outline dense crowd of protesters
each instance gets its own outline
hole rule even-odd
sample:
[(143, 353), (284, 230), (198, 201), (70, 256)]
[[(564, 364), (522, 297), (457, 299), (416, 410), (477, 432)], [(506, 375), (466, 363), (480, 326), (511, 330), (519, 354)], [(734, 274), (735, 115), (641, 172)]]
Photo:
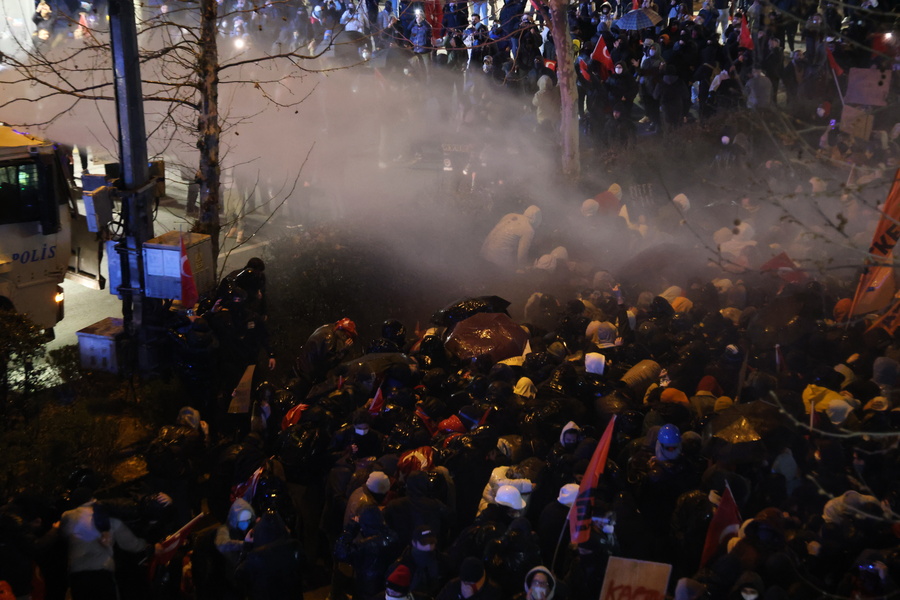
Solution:
[[(805, 123), (840, 120), (841, 93), (846, 91), (849, 68), (897, 68), (897, 41), (892, 34), (891, 7), (872, 0), (842, 4), (793, 0), (775, 2), (706, 0), (700, 8), (667, 0), (645, 1), (642, 6), (660, 16), (660, 23), (637, 31), (620, 28), (618, 19), (633, 7), (622, 2), (582, 2), (570, 4), (569, 17), (578, 81), (578, 110), (584, 134), (612, 148), (634, 143), (637, 132), (667, 132), (691, 121), (743, 109), (762, 110), (781, 104), (787, 113)], [(559, 103), (555, 89), (557, 49), (550, 33), (549, 9), (542, 3), (513, 0), (498, 4), (487, 2), (388, 2), (340, 0), (254, 3), (244, 0), (225, 0), (220, 7), (220, 34), (271, 50), (317, 53), (343, 33), (335, 50), (360, 52), (360, 61), (380, 52), (379, 69), (386, 72), (395, 69), (421, 79), (450, 79), (452, 87), (434, 86), (433, 93), (455, 96), (463, 112), (487, 103), (492, 95), (502, 91), (534, 101), (537, 124), (550, 130), (559, 122)], [(49, 38), (52, 31), (83, 36), (105, 13), (102, 3), (74, 5), (39, 2), (34, 17), (40, 39)], [(164, 2), (146, 5), (147, 17), (188, 23), (191, 12)], [(593, 53), (599, 43), (608, 53)]]
[[(228, 276), (211, 299), (172, 327), (173, 349), (189, 402), (144, 450), (148, 473), (127, 491), (105, 489), (90, 468), (74, 473), (63, 499), (54, 504), (23, 492), (0, 510), (0, 576), (20, 598), (91, 598), (288, 598), (327, 584), (332, 598), (598, 598), (610, 556), (671, 563), (670, 591), (677, 598), (819, 598), (826, 594), (875, 599), (894, 594), (900, 570), (896, 527), (899, 352), (893, 335), (853, 316), (852, 289), (833, 281), (813, 282), (791, 269), (762, 270), (765, 208), (748, 206), (744, 223), (734, 231), (718, 231), (723, 260), (708, 279), (663, 272), (664, 288), (621, 285), (603, 270), (586, 275), (579, 263), (594, 252), (590, 247), (534, 255), (530, 244), (542, 221), (538, 207), (502, 218), (481, 251), (496, 268), (536, 288), (524, 307), (511, 307), (528, 342), (521, 351), (467, 355), (449, 341), (464, 319), (479, 312), (506, 313), (507, 303), (496, 296), (470, 299), (436, 312), (431, 330), (411, 334), (398, 320), (385, 321), (379, 338), (365, 341), (349, 317), (317, 328), (298, 352), (293, 379), (282, 388), (260, 380), (274, 363), (268, 351), (266, 265), (258, 258)], [(570, 545), (567, 518), (602, 431), (616, 415), (607, 463), (595, 489), (589, 539)], [(630, 229), (615, 184), (571, 212), (582, 227), (602, 213), (637, 239), (672, 219), (665, 210)], [(723, 498), (733, 498), (744, 522), (703, 548), (710, 519)], [(670, 208), (684, 215), (691, 202), (681, 193)], [(241, 379), (250, 365), (256, 365), (257, 383)], [(515, 228), (512, 241), (496, 231)]]
[[(412, 335), (400, 321), (385, 321), (380, 338), (364, 341), (350, 317), (317, 328), (298, 352), (292, 381), (280, 387), (263, 381), (275, 361), (270, 349), (265, 265), (257, 258), (226, 278), (214, 297), (172, 327), (172, 352), (186, 390), (186, 405), (144, 451), (148, 473), (128, 494), (104, 488), (90, 468), (74, 473), (59, 503), (22, 493), (0, 510), (0, 578), (16, 598), (119, 598), (299, 598), (308, 589), (329, 584), (332, 598), (461, 598), (596, 599), (610, 555), (672, 564), (670, 591), (677, 598), (881, 598), (895, 594), (900, 568), (897, 520), (900, 351), (893, 335), (852, 314), (853, 289), (834, 281), (814, 282), (790, 269), (759, 271), (774, 249), (800, 261), (816, 254), (803, 228), (749, 197), (741, 199), (737, 224), (703, 233), (687, 226), (692, 203), (684, 192), (654, 211), (638, 210), (614, 183), (565, 215), (572, 238), (542, 253), (539, 207), (503, 217), (485, 241), (481, 255), (500, 275), (525, 278), (535, 290), (524, 307), (511, 307), (529, 342), (519, 355), (462, 357), (445, 343), (461, 319), (475, 312), (507, 312), (498, 298), (474, 299), (436, 315), (433, 329)], [(842, 66), (889, 66), (890, 52), (871, 52), (881, 31), (865, 10), (793, 3), (742, 5), (755, 51), (741, 46), (740, 14), (717, 0), (694, 11), (658, 3), (661, 25), (641, 32), (619, 31), (614, 20), (630, 7), (574, 5), (570, 26), (577, 41), (584, 132), (619, 145), (634, 142), (637, 121), (664, 133), (716, 111), (771, 106), (783, 83), (790, 113), (818, 126), (813, 143), (830, 159), (852, 159), (879, 174), (897, 157), (897, 127), (859, 147), (829, 124), (836, 94), (829, 51)], [(249, 10), (241, 24), (238, 0), (222, 33), (253, 34), (252, 19), (271, 19), (300, 47), (326, 39), (338, 28), (376, 35), (375, 48), (405, 47), (404, 66), (430, 79), (438, 69), (458, 69), (463, 90), (491, 86), (534, 98), (536, 126), (551, 127), (559, 118), (543, 11), (526, 15), (526, 4), (446, 3), (440, 37), (416, 7), (320, 5)], [(651, 272), (657, 285), (622, 284), (600, 268), (610, 248), (635, 253), (660, 241), (707, 242), (718, 251), (717, 271), (703, 278)], [(787, 164), (760, 161), (759, 172), (779, 193), (816, 197), (852, 217), (843, 233), (865, 244), (881, 214), (852, 194), (824, 196), (824, 181), (799, 176)], [(616, 414), (608, 461), (594, 493), (593, 526), (588, 541), (570, 545), (567, 517), (601, 433)], [(732, 495), (745, 522), (716, 542), (702, 563), (707, 528), (719, 502)], [(732, 167), (751, 152), (736, 131), (725, 129), (713, 168)], [(602, 36), (614, 67), (607, 71), (589, 56)], [(742, 444), (723, 432), (740, 416), (751, 438)], [(862, 45), (831, 45), (827, 33), (837, 31)], [(51, 21), (53, 4), (36, 12)], [(805, 51), (794, 49), (797, 32)]]

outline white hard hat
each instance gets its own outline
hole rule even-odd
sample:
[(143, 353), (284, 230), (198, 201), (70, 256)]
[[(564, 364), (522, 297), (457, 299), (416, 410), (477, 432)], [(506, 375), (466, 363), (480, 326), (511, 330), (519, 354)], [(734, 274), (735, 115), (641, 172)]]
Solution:
[(520, 510), (525, 507), (525, 502), (521, 496), (518, 489), (510, 485), (503, 485), (498, 490), (495, 497), (495, 500), (498, 505), (506, 506), (516, 510)]

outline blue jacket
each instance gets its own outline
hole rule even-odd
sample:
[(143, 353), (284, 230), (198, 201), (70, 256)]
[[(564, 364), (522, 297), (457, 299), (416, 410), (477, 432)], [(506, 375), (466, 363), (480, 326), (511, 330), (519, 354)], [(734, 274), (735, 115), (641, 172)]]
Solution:
[(431, 46), (431, 27), (426, 20), (423, 19), (420, 25), (417, 21), (413, 22), (409, 30), (409, 39), (413, 46), (413, 52), (417, 54), (430, 52)]

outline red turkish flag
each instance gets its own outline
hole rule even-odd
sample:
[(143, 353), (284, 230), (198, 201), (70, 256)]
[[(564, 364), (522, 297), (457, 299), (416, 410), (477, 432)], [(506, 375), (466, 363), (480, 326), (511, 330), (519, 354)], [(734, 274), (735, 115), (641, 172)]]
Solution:
[(614, 64), (604, 38), (601, 34), (591, 55), (591, 59), (601, 64), (609, 71), (613, 71)]
[(159, 543), (160, 548), (155, 554), (150, 564), (148, 571), (148, 581), (153, 579), (157, 569), (163, 567), (170, 562), (179, 548), (188, 541), (188, 536), (208, 517), (207, 513), (201, 513), (172, 534)]
[(729, 535), (736, 535), (742, 522), (740, 513), (727, 482), (725, 491), (709, 525), (700, 562), (701, 568), (714, 556), (721, 542)]
[(739, 39), (739, 46), (748, 49), (753, 50), (755, 47), (753, 39), (747, 22), (746, 15), (742, 15), (741, 20), (741, 29)]
[(840, 76), (844, 74), (844, 71), (836, 61), (830, 48), (826, 46), (826, 52), (829, 65), (836, 75)]
[(187, 309), (192, 309), (197, 302), (199, 298), (195, 281), (183, 237), (180, 237), (180, 244), (181, 283), (181, 302), (183, 307)]
[(371, 416), (378, 416), (384, 410), (385, 402), (382, 392), (380, 384), (373, 397), (366, 406)]
[(805, 281), (808, 277), (804, 271), (800, 270), (785, 252), (782, 252), (759, 267), (761, 272), (775, 271), (780, 278), (790, 283), (797, 283)]

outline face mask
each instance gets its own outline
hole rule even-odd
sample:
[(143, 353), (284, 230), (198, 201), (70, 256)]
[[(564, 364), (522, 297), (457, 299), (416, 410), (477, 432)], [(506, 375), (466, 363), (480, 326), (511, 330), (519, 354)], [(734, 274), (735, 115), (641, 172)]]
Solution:
[(757, 600), (759, 594), (755, 591), (748, 590), (746, 591), (741, 591), (741, 595), (744, 600)]
[(492, 70), (491, 66), (489, 65), (483, 65), (483, 72), (486, 74), (490, 74)]
[(532, 600), (544, 600), (547, 595), (547, 589), (540, 587), (532, 587), (531, 590), (530, 596)]
[(825, 116), (825, 112), (823, 108), (819, 107), (821, 108), (817, 108), (816, 113), (819, 117), (823, 117)]
[(624, 73), (623, 72), (623, 70), (621, 67), (617, 67), (615, 70), (615, 73), (620, 74)]
[(724, 145), (728, 145), (730, 142), (730, 138), (727, 136), (722, 136), (721, 139), (721, 143)]
[(368, 433), (369, 429), (354, 428), (354, 432), (358, 435), (360, 436), (364, 436)]
[(655, 56), (656, 52), (654, 49), (650, 49), (652, 50), (649, 50), (649, 56)]
[(242, 511), (238, 516), (237, 529), (241, 531), (247, 531), (250, 526), (251, 515), (249, 511)]
[(681, 446), (665, 446), (658, 442), (657, 443), (657, 450), (656, 455), (658, 459), (665, 461), (672, 461), (679, 458), (681, 451)]

